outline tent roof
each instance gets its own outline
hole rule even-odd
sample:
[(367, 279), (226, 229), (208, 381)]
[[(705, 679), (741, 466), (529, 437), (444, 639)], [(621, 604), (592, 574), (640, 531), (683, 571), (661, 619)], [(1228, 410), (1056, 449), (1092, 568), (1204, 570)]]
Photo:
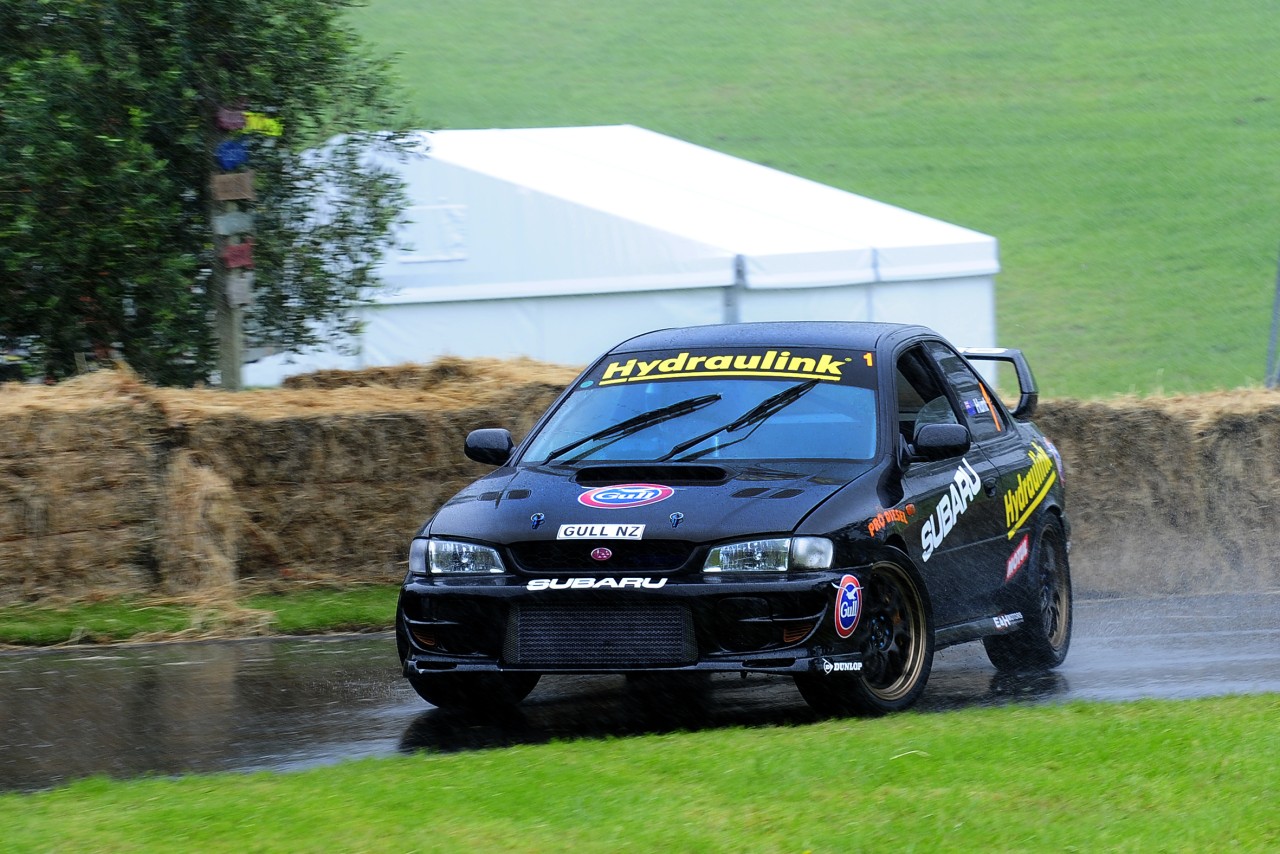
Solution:
[(991, 275), (999, 270), (996, 241), (993, 237), (631, 125), (585, 127), (424, 131), (430, 158), (723, 251), (725, 255), (746, 257), (748, 287), (781, 287)]

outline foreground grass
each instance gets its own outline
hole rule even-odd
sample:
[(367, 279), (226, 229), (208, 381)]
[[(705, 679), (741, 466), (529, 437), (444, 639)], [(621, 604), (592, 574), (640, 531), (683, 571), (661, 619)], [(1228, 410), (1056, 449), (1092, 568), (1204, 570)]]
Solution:
[(462, 754), (365, 760), (297, 773), (234, 774), (121, 782), (93, 779), (43, 793), (0, 795), (0, 836), (10, 851), (551, 851), (1133, 850), (1273, 850), (1280, 845), (1280, 729), (1280, 696), (1190, 701), (1017, 707), (938, 714), (908, 714), (876, 720), (834, 720), (796, 728), (729, 729), (626, 739), (573, 742)]
[(71, 643), (102, 643), (133, 640), (253, 634), (307, 634), (391, 629), (398, 585), (379, 585), (340, 589), (306, 589), (285, 594), (264, 594), (249, 596), (238, 602), (126, 599), (64, 605), (28, 605), (0, 607), (0, 645), (51, 645)]
[(999, 343), (1026, 349), (1048, 396), (1092, 397), (1117, 392), (1187, 392), (1254, 384), (1263, 380), (1276, 272), (1280, 185), (1274, 157), (1280, 122), (1280, 40), (1274, 38), (1275, 5), (1265, 0), (1117, 4), (1095, 0), (833, 3), (822, 0), (653, 0), (649, 3), (497, 0), (371, 0), (352, 19), (375, 48), (396, 53), (408, 109), (424, 125), (473, 128), (632, 123), (991, 234), (1000, 240), (1003, 270), (997, 278)]

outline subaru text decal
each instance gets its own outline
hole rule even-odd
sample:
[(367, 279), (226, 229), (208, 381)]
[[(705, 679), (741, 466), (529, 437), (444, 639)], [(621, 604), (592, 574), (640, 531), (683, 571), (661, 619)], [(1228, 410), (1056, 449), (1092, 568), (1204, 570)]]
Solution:
[(932, 515), (925, 523), (922, 532), (923, 561), (928, 561), (936, 548), (940, 546), (957, 521), (980, 491), (982, 481), (967, 459), (962, 459), (960, 467), (956, 471), (948, 492), (943, 494)]
[(572, 589), (576, 590), (610, 588), (660, 589), (665, 586), (667, 578), (654, 579), (645, 577), (603, 578), (579, 577), (562, 579), (534, 579), (527, 582), (526, 589), (531, 591)]

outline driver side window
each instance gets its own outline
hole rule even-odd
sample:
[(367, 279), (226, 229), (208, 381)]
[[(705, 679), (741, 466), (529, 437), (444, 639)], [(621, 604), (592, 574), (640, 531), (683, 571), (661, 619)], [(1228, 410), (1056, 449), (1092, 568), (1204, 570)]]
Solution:
[(897, 407), (898, 426), (903, 439), (913, 444), (918, 428), (926, 424), (953, 424), (960, 423), (945, 393), (943, 383), (932, 366), (931, 361), (921, 347), (914, 347), (903, 354), (899, 359), (896, 367)]
[(990, 392), (982, 380), (959, 355), (939, 342), (929, 342), (927, 346), (957, 395), (964, 410), (963, 420), (975, 441), (994, 438), (1004, 431), (1006, 424), (1000, 408), (994, 401), (996, 396)]

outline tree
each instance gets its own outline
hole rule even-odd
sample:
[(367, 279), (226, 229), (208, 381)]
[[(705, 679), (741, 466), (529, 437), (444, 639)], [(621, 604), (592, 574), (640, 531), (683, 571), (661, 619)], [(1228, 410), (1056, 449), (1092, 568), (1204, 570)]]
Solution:
[(209, 188), (218, 144), (232, 137), (216, 123), (221, 109), (258, 111), (279, 123), (283, 135), (240, 134), (253, 173), (255, 299), (247, 318), (254, 340), (292, 350), (354, 329), (352, 310), (377, 286), (372, 270), (405, 206), (401, 181), (363, 156), (372, 145), (404, 149), (407, 136), (380, 130), (397, 126), (387, 63), (370, 56), (343, 16), (358, 0), (8, 0), (0, 6), (0, 350), (26, 347), (47, 376), (72, 374), (84, 354), (116, 352), (138, 372), (159, 384), (190, 384), (207, 378), (218, 356), (210, 319), (221, 297), (221, 268), (211, 222), (217, 209)]

